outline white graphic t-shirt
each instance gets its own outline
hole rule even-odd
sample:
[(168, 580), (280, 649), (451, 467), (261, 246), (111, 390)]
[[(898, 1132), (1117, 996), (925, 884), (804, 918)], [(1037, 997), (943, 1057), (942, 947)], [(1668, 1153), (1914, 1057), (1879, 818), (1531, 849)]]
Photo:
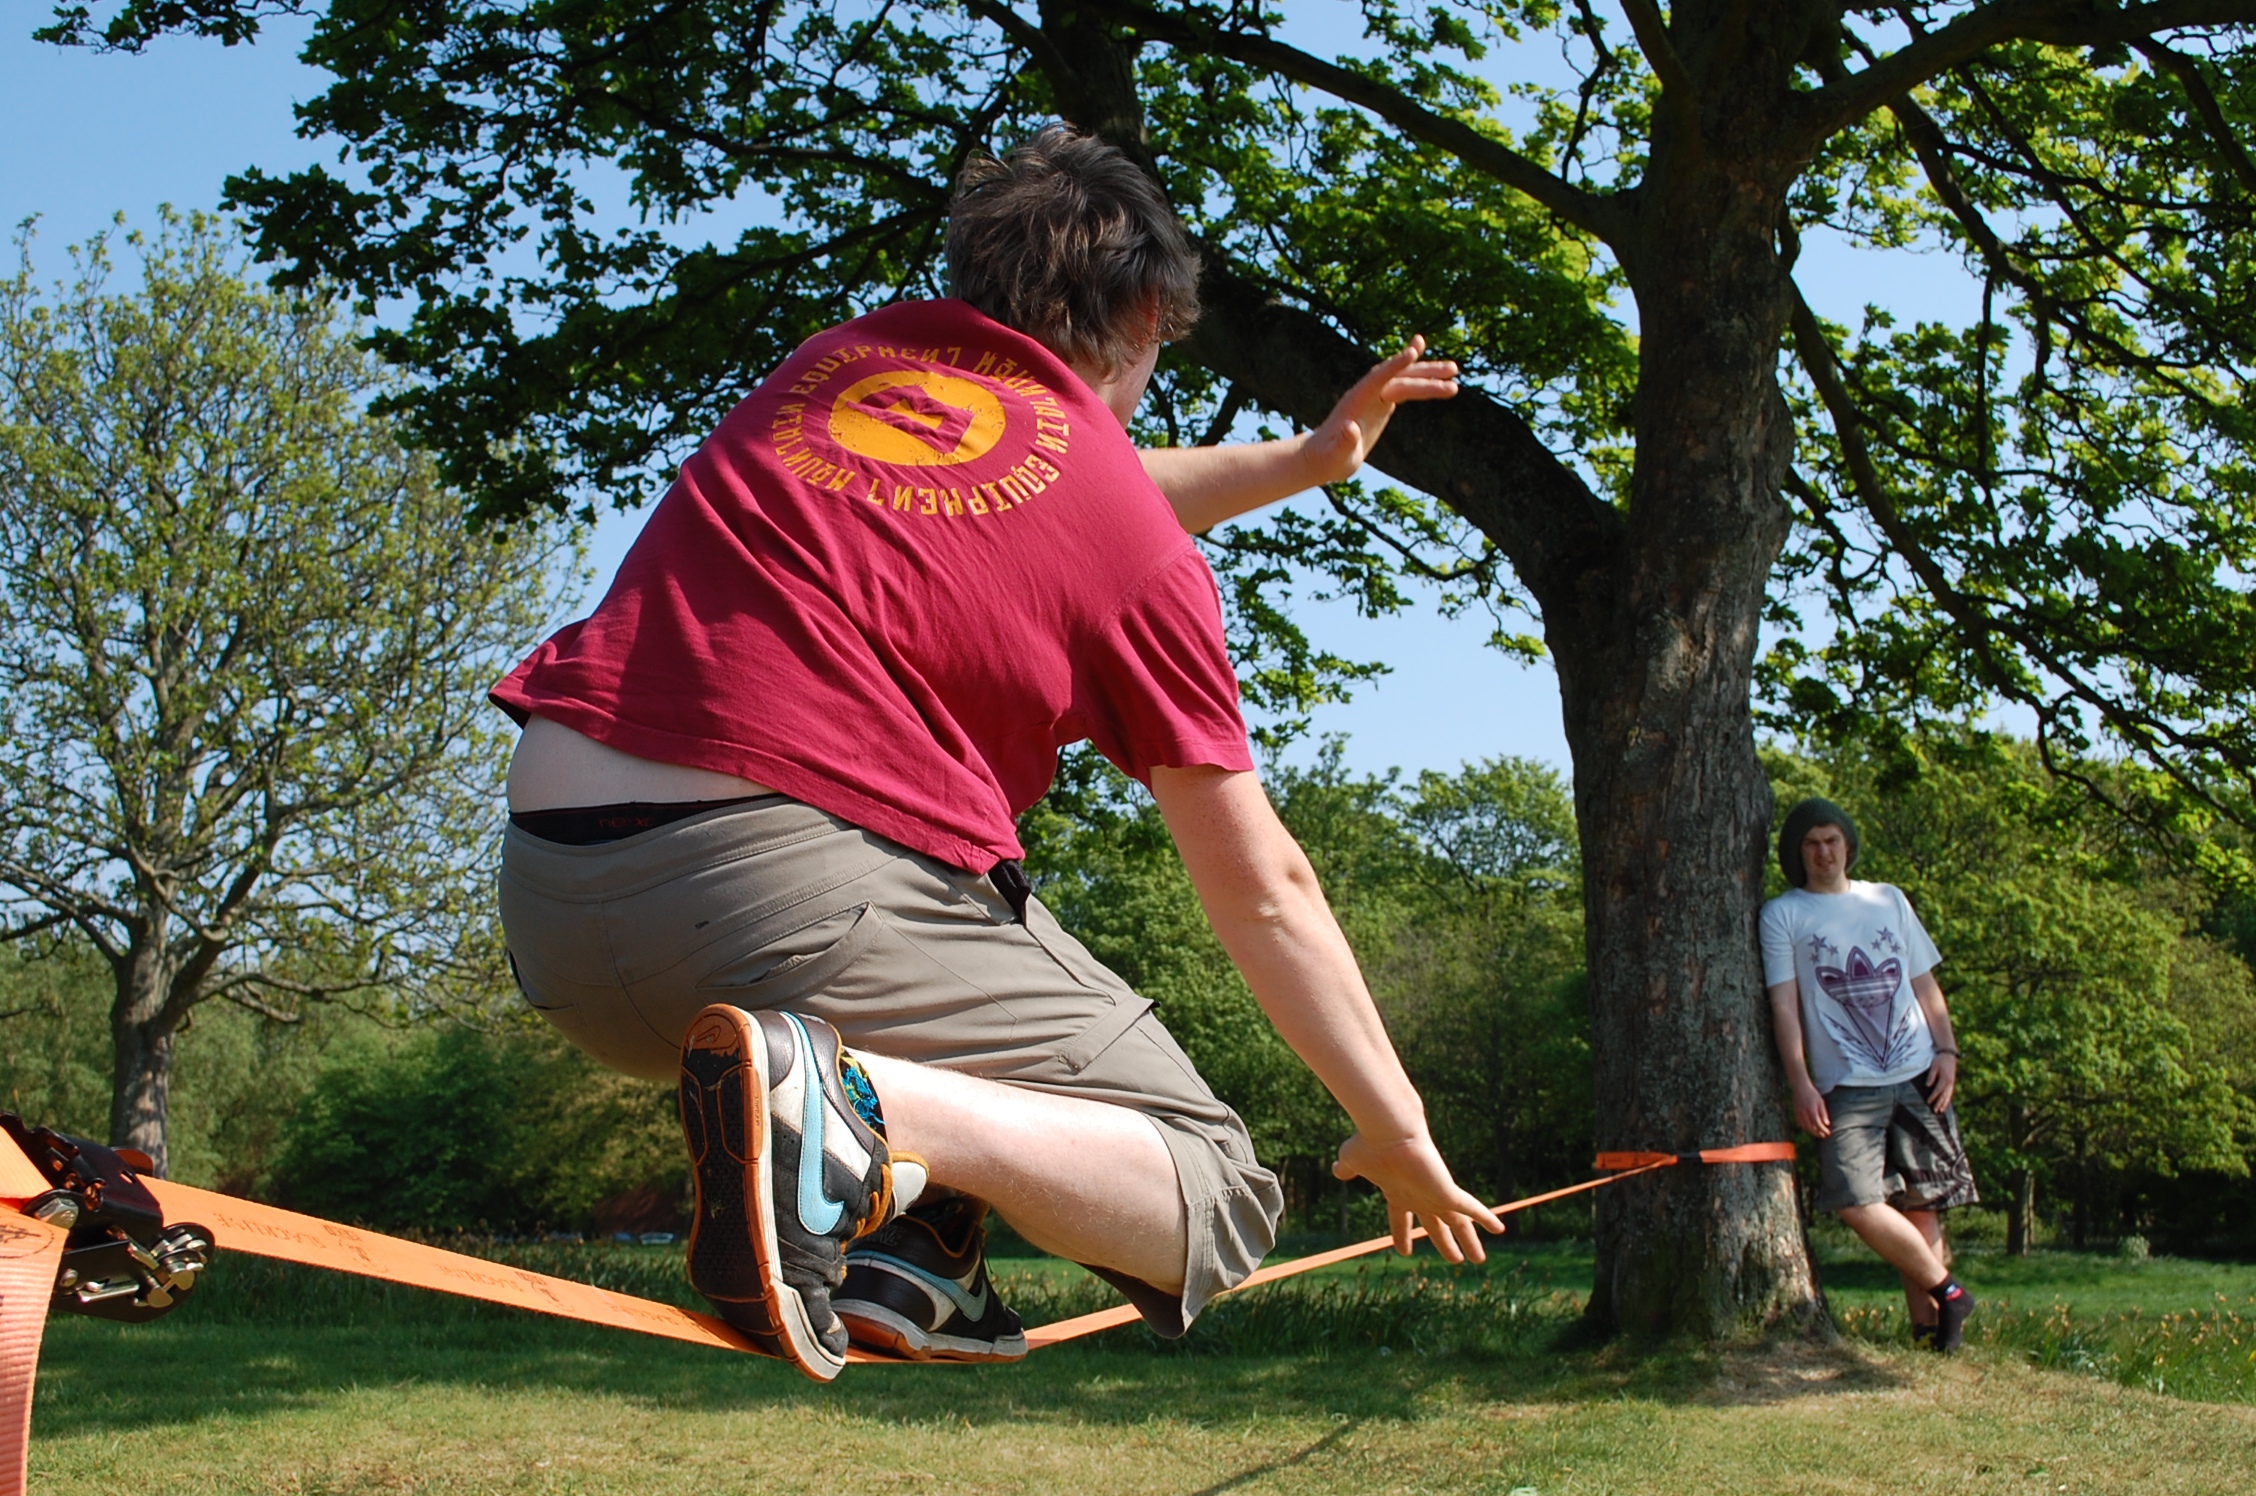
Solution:
[(1808, 1065), (1813, 1083), (1822, 1094), (1840, 1085), (1879, 1086), (1914, 1079), (1934, 1064), (1934, 1042), (1910, 982), (1938, 964), (1939, 955), (1904, 895), (1895, 886), (1851, 880), (1847, 891), (1832, 895), (1793, 889), (1765, 904), (1760, 919), (1766, 985), (1797, 982)]

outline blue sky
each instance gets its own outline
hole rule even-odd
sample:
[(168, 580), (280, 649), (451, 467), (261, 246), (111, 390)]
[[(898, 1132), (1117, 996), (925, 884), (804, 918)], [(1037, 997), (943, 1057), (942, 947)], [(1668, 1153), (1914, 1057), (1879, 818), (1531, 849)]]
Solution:
[[(141, 56), (99, 55), (38, 45), (28, 39), (46, 5), (11, 4), (0, 46), (0, 197), (0, 216), (11, 226), (30, 214), (40, 216), (34, 261), (48, 279), (65, 270), (64, 248), (105, 227), (121, 210), (131, 224), (150, 224), (160, 202), (184, 209), (216, 207), (224, 177), (253, 163), (276, 174), (332, 156), (334, 148), (296, 138), (292, 106), (322, 89), (326, 75), (297, 64), (292, 37), (304, 23), (285, 20), (254, 45), (231, 48), (192, 39), (166, 39)], [(1351, 658), (1384, 660), (1393, 673), (1359, 690), (1353, 701), (1319, 710), (1316, 731), (1347, 735), (1347, 762), (1356, 769), (1452, 770), (1465, 761), (1510, 754), (1568, 766), (1557, 695), (1548, 665), (1519, 666), (1480, 643), (1487, 629), (1471, 618), (1452, 623), (1426, 608), (1393, 619), (1361, 620), (1343, 605), (1305, 604), (1295, 611), (1319, 645)], [(1809, 244), (1798, 277), (1820, 314), (1854, 326), (1867, 300), (1886, 304), (1903, 316), (1971, 320), (1978, 291), (1953, 261), (1937, 256), (1865, 254), (1823, 239)], [(608, 517), (595, 538), (590, 558), (605, 576), (630, 542), (640, 515)]]

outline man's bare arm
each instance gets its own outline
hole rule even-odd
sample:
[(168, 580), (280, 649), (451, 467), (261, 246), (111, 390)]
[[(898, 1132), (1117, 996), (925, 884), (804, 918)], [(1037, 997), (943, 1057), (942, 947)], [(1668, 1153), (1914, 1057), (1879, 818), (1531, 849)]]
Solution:
[(1791, 980), (1767, 987), (1774, 1032), (1780, 1057), (1788, 1076), (1796, 1121), (1817, 1138), (1831, 1135), (1829, 1111), (1823, 1095), (1816, 1088), (1807, 1067), (1800, 1014), (1798, 981)]
[(1216, 934), (1279, 1033), (1340, 1102), (1359, 1131), (1343, 1145), (1335, 1174), (1371, 1179), (1386, 1194), (1398, 1248), (1409, 1250), (1409, 1217), (1418, 1216), (1447, 1260), (1485, 1260), (1478, 1231), (1502, 1232), (1503, 1224), (1482, 1202), (1458, 1187), (1432, 1141), (1422, 1104), (1391, 1044), (1354, 959), (1302, 850), (1278, 820), (1254, 773), (1207, 767), (1153, 770), (1152, 790)]
[(1930, 972), (1912, 978), (1912, 990), (1923, 1011), (1937, 1051), (1935, 1061), (1924, 1078), (1931, 1107), (1939, 1113), (1948, 1108), (1953, 1097), (1960, 1067), (1954, 1030), (1943, 993)]

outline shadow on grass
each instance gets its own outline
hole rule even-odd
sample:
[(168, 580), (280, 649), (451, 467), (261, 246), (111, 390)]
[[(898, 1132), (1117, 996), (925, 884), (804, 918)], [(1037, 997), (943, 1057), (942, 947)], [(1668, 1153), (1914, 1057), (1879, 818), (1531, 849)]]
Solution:
[(1360, 1420), (1344, 1422), (1327, 1434), (1288, 1456), (1262, 1463), (1193, 1492), (1188, 1496), (1220, 1496), (1224, 1493), (1242, 1488), (1268, 1476), (1303, 1465), (1328, 1451), (1363, 1425)]
[[(1562, 1348), (1579, 1322), (1580, 1300), (1523, 1271), (1388, 1271), (1271, 1286), (1219, 1302), (1184, 1341), (1168, 1343), (1135, 1326), (1047, 1350), (1020, 1366), (854, 1366), (836, 1386), (817, 1386), (779, 1363), (249, 1259), (232, 1260), (175, 1316), (141, 1327), (65, 1318), (50, 1324), (36, 1407), (40, 1435), (58, 1437), (310, 1410), (354, 1392), (400, 1386), (456, 1388), (482, 1396), (576, 1394), (686, 1412), (817, 1405), (883, 1424), (1061, 1422), (1129, 1426), (1157, 1419), (1211, 1427), (1302, 1415), (1343, 1421), (1411, 1420), (1470, 1405), (1628, 1398), (1661, 1401), (1773, 1401), (1889, 1386), (1895, 1376), (1867, 1354), (1800, 1344), (1718, 1351), (1671, 1347)], [(1110, 1294), (1098, 1284), (1004, 1277), (1005, 1290), (1035, 1324), (1094, 1307)], [(633, 1259), (602, 1274), (619, 1287), (645, 1270)], [(677, 1265), (652, 1258), (648, 1268), (680, 1293)]]

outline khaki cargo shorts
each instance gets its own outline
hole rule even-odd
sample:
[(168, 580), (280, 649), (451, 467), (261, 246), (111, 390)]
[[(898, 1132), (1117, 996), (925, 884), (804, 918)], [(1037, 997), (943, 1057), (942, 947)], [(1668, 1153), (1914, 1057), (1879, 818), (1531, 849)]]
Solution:
[(620, 1072), (672, 1081), (687, 1024), (708, 1003), (793, 1011), (832, 1022), (852, 1047), (1001, 1082), (1133, 1108), (1156, 1123), (1175, 1164), (1189, 1223), (1183, 1319), (1254, 1270), (1271, 1247), (1283, 1200), (1274, 1176), (1256, 1162), (1243, 1122), (1211, 1092), (1143, 998), (1136, 995), (1030, 898), (1022, 924), (988, 878), (951, 867), (787, 797), (772, 796), (712, 810), (608, 844), (570, 847), (508, 827), (498, 897), (512, 962), (526, 1000), (576, 1046)]

